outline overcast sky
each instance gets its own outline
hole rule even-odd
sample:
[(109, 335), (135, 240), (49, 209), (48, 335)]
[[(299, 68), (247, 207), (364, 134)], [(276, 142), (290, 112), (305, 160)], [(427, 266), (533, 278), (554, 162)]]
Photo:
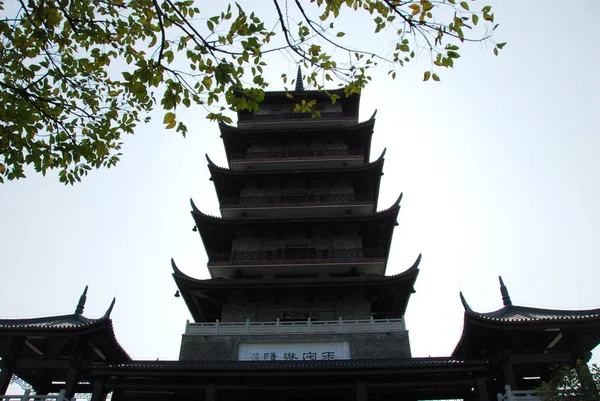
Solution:
[[(508, 43), (500, 57), (493, 56), (490, 49), (475, 45), (464, 51), (454, 70), (443, 73), (441, 83), (421, 83), (425, 63), (401, 70), (394, 82), (381, 70), (361, 98), (361, 121), (378, 109), (371, 158), (375, 158), (387, 147), (379, 206), (387, 209), (402, 191), (404, 196), (388, 265), (388, 274), (403, 272), (422, 253), (421, 271), (406, 316), (414, 356), (449, 356), (462, 333), (463, 309), (458, 296), (461, 289), (473, 309), (487, 312), (503, 306), (497, 277), (501, 273), (515, 305), (579, 309), (600, 307), (600, 217), (599, 98), (597, 23), (600, 12), (600, 1), (494, 1), (499, 26), (496, 37)], [(177, 359), (186, 319), (191, 318), (182, 298), (174, 298), (176, 287), (171, 276), (170, 257), (174, 257), (182, 271), (197, 278), (207, 278), (206, 255), (190, 214), (189, 198), (206, 213), (218, 215), (218, 204), (205, 162), (205, 152), (221, 167), (227, 164), (217, 125), (204, 119), (201, 109), (188, 112), (190, 132), (186, 140), (162, 128), (161, 119), (138, 128), (136, 135), (126, 138), (121, 161), (116, 168), (94, 172), (74, 187), (60, 185), (55, 174), (0, 184), (0, 264), (1, 268), (0, 317), (15, 318), (72, 313), (85, 284), (90, 286), (85, 316), (102, 317), (114, 295), (118, 299), (112, 314), (117, 338), (134, 359)], [(280, 73), (294, 74), (296, 65), (283, 63), (269, 66), (277, 90)], [(600, 362), (598, 350), (592, 361)]]

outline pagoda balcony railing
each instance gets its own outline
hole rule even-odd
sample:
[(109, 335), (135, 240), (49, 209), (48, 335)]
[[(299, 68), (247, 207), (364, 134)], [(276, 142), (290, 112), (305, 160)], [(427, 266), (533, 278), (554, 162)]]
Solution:
[(505, 394), (497, 393), (497, 401), (541, 401), (541, 398), (539, 398), (534, 390), (511, 390), (511, 387), (509, 385), (505, 385)]
[(58, 394), (50, 395), (39, 395), (31, 394), (31, 389), (26, 389), (23, 395), (0, 395), (0, 401), (74, 401), (77, 399), (74, 397), (70, 400), (65, 397), (65, 391), (63, 388)]
[(382, 248), (367, 248), (333, 249), (301, 248), (281, 248), (272, 250), (235, 250), (228, 252), (211, 253), (209, 256), (209, 262), (232, 262), (236, 263), (245, 262), (278, 261), (303, 260), (317, 260), (321, 261), (338, 260), (375, 259), (384, 257), (384, 252)]
[(286, 148), (284, 149), (269, 151), (250, 151), (243, 153), (236, 152), (232, 153), (231, 158), (233, 160), (246, 159), (268, 159), (291, 158), (316, 157), (332, 157), (355, 156), (362, 156), (362, 150), (358, 149), (322, 149), (300, 148)]
[(313, 118), (311, 113), (297, 113), (292, 112), (288, 113), (264, 114), (253, 114), (252, 116), (240, 118), (240, 122), (259, 121), (271, 121), (294, 120), (313, 120), (317, 122), (327, 119), (352, 118), (356, 118), (357, 117), (356, 113), (334, 112), (321, 112), (319, 118)]
[(344, 320), (341, 318), (331, 321), (313, 321), (309, 320), (299, 321), (282, 321), (279, 319), (269, 322), (255, 322), (248, 320), (244, 322), (220, 322), (217, 318), (217, 322), (203, 323), (187, 323), (185, 334), (190, 335), (265, 335), (288, 334), (312, 334), (335, 333), (360, 333), (383, 332), (393, 332), (402, 331), (406, 330), (403, 318), (387, 319), (371, 319), (353, 320)]
[(314, 204), (333, 203), (370, 202), (373, 198), (371, 193), (362, 193), (358, 194), (352, 193), (328, 194), (313, 194), (308, 193), (304, 194), (290, 194), (263, 196), (221, 197), (221, 206), (254, 206), (263, 205), (286, 204)]

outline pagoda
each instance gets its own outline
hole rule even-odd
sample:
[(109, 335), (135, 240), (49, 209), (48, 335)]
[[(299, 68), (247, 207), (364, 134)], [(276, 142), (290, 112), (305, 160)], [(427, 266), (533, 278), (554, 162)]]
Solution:
[[(198, 280), (186, 275), (172, 262), (174, 278), (194, 320), (188, 324), (182, 342), (180, 360), (300, 361), (407, 358), (411, 357), (408, 335), (403, 318), (418, 272), (419, 256), (411, 268), (395, 276), (384, 276), (402, 195), (386, 209), (377, 210), (385, 151), (374, 162), (369, 158), (376, 113), (368, 121), (359, 122), (359, 95), (344, 96), (342, 90), (333, 92), (341, 97), (333, 103), (329, 93), (303, 90), (301, 71), (291, 99), (286, 92), (268, 92), (256, 112), (239, 111), (237, 127), (221, 123), (219, 127), (227, 156), (228, 167), (219, 167), (207, 156), (208, 166), (219, 201), (221, 216), (210, 216), (199, 210), (192, 201), (192, 215), (207, 254), (210, 280)], [(294, 105), (303, 101), (317, 101), (312, 110), (320, 115), (293, 112)]]
[[(500, 277), (501, 308), (493, 312), (475, 312), (460, 293), (464, 309), (464, 330), (452, 354), (444, 357), (412, 357), (404, 316), (419, 272), (420, 254), (412, 265), (399, 274), (385, 275), (402, 195), (391, 206), (377, 207), (385, 150), (373, 161), (370, 156), (375, 113), (367, 121), (359, 121), (360, 94), (345, 95), (342, 89), (326, 92), (304, 90), (299, 70), (294, 92), (268, 92), (256, 112), (239, 111), (237, 126), (219, 124), (229, 166), (218, 166), (207, 156), (208, 168), (219, 200), (220, 216), (210, 216), (191, 204), (192, 217), (208, 257), (209, 279), (197, 279), (183, 272), (172, 259), (173, 278), (192, 318), (185, 327), (178, 361), (133, 361), (116, 341), (110, 316), (114, 300), (105, 315), (97, 319), (83, 317), (87, 286), (73, 314), (29, 319), (0, 319), (0, 395), (16, 377), (36, 394), (19, 397), (22, 401), (62, 401), (83, 393), (93, 401), (136, 401), (196, 400), (201, 401), (300, 401), (459, 400), (478, 401), (523, 399), (537, 401), (533, 391), (556, 364), (575, 364), (578, 360), (589, 361), (592, 350), (600, 343), (600, 309), (574, 311), (541, 309), (513, 305), (508, 289)], [(315, 101), (315, 115), (292, 112), (294, 105), (304, 101)], [(331, 94), (339, 95), (337, 102), (331, 102)]]

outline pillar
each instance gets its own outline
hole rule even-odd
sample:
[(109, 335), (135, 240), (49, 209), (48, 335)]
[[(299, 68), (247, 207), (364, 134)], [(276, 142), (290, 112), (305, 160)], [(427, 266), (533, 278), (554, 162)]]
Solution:
[(366, 383), (361, 381), (362, 382), (357, 382), (356, 391), (356, 401), (367, 401), (368, 399), (368, 394), (367, 387)]
[(105, 401), (107, 395), (103, 380), (95, 380), (93, 384), (92, 395), (91, 400), (89, 401)]
[(593, 401), (600, 401), (600, 395), (599, 390), (596, 385), (593, 378), (588, 366), (586, 362), (580, 361), (577, 362), (576, 369), (577, 375), (582, 387), (582, 391), (586, 399)]
[(0, 373), (0, 395), (5, 395), (8, 387), (12, 378), (14, 369), (14, 361), (8, 358), (3, 358), (2, 360), (3, 364)]
[(510, 385), (511, 389), (514, 390), (518, 390), (518, 386), (516, 380), (512, 366), (513, 365), (509, 362), (504, 362), (502, 365), (502, 370), (504, 378), (506, 384)]
[(71, 365), (68, 371), (67, 376), (65, 380), (65, 397), (69, 400), (73, 398), (76, 390), (76, 386), (79, 380), (80, 373), (81, 367), (81, 361), (71, 361)]
[(489, 401), (489, 395), (487, 385), (485, 378), (481, 377), (477, 377), (479, 378), (476, 378), (475, 389), (475, 400), (480, 401)]
[(215, 401), (216, 399), (216, 384), (214, 383), (208, 383), (206, 389), (205, 397), (205, 401)]

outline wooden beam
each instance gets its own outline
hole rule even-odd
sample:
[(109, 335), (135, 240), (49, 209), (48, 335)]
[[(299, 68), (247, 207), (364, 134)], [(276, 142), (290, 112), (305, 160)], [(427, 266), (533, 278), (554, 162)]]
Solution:
[(25, 345), (26, 345), (33, 351), (37, 354), (37, 355), (42, 356), (45, 354), (30, 342), (31, 341), (25, 340)]
[(67, 370), (70, 366), (69, 360), (54, 360), (20, 360), (16, 361), (16, 370), (51, 370), (62, 369)]
[(523, 354), (515, 354), (509, 356), (509, 362), (516, 365), (519, 364), (538, 364), (536, 363), (553, 365), (558, 364), (568, 364), (572, 362), (573, 358), (571, 352), (549, 352), (547, 353)]

